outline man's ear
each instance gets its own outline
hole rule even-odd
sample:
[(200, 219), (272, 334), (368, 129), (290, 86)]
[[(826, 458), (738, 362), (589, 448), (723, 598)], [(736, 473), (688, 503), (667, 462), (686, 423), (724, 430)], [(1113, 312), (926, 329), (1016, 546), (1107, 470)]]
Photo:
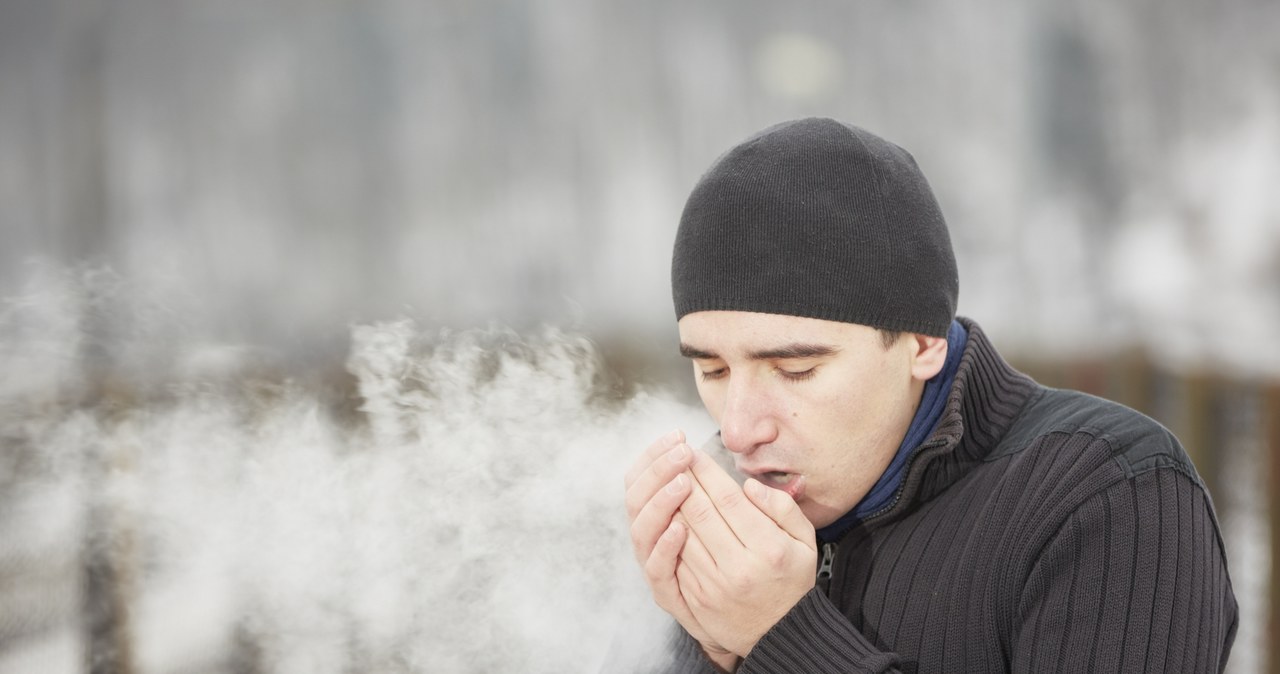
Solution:
[(911, 373), (913, 378), (922, 381), (927, 381), (939, 373), (945, 364), (948, 348), (947, 338), (943, 337), (937, 337), (918, 334), (910, 334), (906, 336), (910, 341), (912, 349)]

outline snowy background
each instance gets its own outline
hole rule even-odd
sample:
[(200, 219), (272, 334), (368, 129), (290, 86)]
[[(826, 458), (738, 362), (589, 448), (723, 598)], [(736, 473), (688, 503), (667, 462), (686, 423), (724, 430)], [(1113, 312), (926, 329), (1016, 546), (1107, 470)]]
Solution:
[[(611, 630), (581, 619), (606, 600), (632, 606), (616, 501), (622, 465), (652, 436), (675, 424), (705, 434), (674, 350), (668, 280), (670, 246), (684, 196), (711, 159), (748, 134), (782, 119), (823, 114), (861, 125), (910, 149), (930, 179), (951, 225), (961, 276), (961, 305), (1013, 359), (1063, 362), (1141, 351), (1163, 372), (1216, 374), (1253, 387), (1280, 377), (1280, 4), (1267, 0), (868, 2), (457, 0), (0, 0), (0, 548), (0, 671), (81, 671), (90, 633), (136, 650), (118, 656), (134, 671), (490, 671), (524, 661), (540, 672), (611, 657), (602, 649), (581, 655), (537, 629)], [(1260, 670), (1269, 553), (1260, 441), (1246, 432), (1223, 442), (1218, 495), (1244, 616), (1233, 671)], [(516, 566), (499, 537), (538, 551), (542, 594), (510, 595)], [(525, 538), (529, 503), (554, 509), (562, 526), (540, 538)], [(469, 646), (442, 616), (496, 614)], [(477, 567), (497, 587), (466, 593), (448, 570)], [(473, 467), (486, 498), (456, 494)], [(601, 541), (594, 573), (569, 566)], [(87, 607), (105, 568), (108, 605)], [(1236, 406), (1252, 429), (1264, 413), (1253, 403)], [(450, 510), (433, 485), (474, 507)], [(471, 404), (439, 407), (444, 391)]]

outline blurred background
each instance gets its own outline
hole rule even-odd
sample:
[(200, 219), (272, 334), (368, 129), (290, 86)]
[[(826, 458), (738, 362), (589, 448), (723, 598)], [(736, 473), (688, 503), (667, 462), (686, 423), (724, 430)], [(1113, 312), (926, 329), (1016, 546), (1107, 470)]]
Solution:
[[(950, 223), (961, 275), (960, 313), (977, 319), (1010, 359), (1044, 381), (1116, 398), (1156, 417), (1183, 438), (1212, 491), (1228, 548), (1242, 617), (1231, 672), (1280, 671), (1268, 645), (1280, 643), (1280, 585), (1273, 578), (1280, 504), (1280, 7), (1274, 0), (855, 2), (498, 0), (0, 0), (0, 289), (6, 426), (0, 505), (17, 493), (33, 443), (29, 424), (79, 410), (146, 409), (184, 383), (252, 377), (310, 387), (339, 418), (360, 405), (348, 359), (352, 325), (409, 317), (426, 329), (562, 327), (590, 338), (605, 364), (604, 387), (619, 399), (648, 388), (694, 403), (675, 349), (668, 280), (670, 245), (687, 190), (718, 154), (759, 128), (794, 116), (831, 116), (869, 129), (911, 150), (930, 179)], [(15, 648), (72, 619), (60, 614), (37, 624), (0, 616), (0, 671)], [(29, 563), (11, 549), (0, 569), (0, 599), (30, 586)], [(97, 671), (143, 671), (123, 657)]]

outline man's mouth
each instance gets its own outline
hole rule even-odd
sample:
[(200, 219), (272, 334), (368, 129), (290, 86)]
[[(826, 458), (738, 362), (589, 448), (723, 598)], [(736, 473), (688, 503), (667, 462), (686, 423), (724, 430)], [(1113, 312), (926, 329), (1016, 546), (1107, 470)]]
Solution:
[(771, 485), (784, 486), (796, 478), (796, 474), (779, 471), (771, 471), (761, 474), (761, 478), (768, 481)]
[(793, 500), (798, 501), (804, 493), (806, 481), (804, 475), (782, 471), (762, 471), (748, 474), (766, 486), (789, 494)]

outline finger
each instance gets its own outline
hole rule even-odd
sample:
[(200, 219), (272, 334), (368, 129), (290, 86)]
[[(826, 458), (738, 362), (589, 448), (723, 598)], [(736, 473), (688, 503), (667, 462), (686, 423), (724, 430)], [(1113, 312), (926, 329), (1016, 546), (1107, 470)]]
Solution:
[[(746, 547), (750, 547), (751, 540), (755, 537), (767, 535), (778, 526), (753, 503), (747, 499), (742, 489), (732, 477), (704, 452), (696, 451), (694, 460), (691, 467), (691, 472), (735, 537)], [(713, 547), (717, 541), (707, 540)], [(700, 537), (703, 531), (698, 530)]]
[(680, 506), (688, 496), (693, 483), (688, 474), (682, 473), (676, 476), (665, 486), (657, 491), (647, 504), (643, 507), (632, 521), (630, 529), (630, 535), (636, 559), (642, 566), (646, 564), (661, 536), (669, 529)]
[(678, 595), (678, 589), (666, 587), (674, 580), (680, 553), (688, 537), (688, 530), (681, 523), (672, 523), (658, 538), (650, 556), (646, 559), (643, 565), (647, 578), (654, 591), (656, 599), (660, 591), (667, 594), (674, 589)]
[(664, 487), (677, 475), (685, 471), (693, 460), (693, 450), (682, 441), (650, 462), (646, 469), (639, 473), (626, 489), (625, 502), (628, 518), (633, 520), (642, 508)]
[[(733, 564), (736, 556), (742, 552), (744, 546), (727, 522), (707, 492), (696, 480), (692, 480), (689, 494), (679, 508), (693, 534), (704, 545), (713, 561), (712, 568), (728, 564)], [(764, 522), (769, 523), (768, 518), (761, 513), (760, 517)], [(745, 497), (739, 491), (739, 498), (745, 502)], [(748, 507), (755, 507), (748, 503)]]
[(708, 605), (708, 589), (717, 575), (717, 568), (710, 553), (692, 530), (688, 530), (681, 551), (676, 573), (684, 603), (688, 606), (691, 612), (696, 612)]
[(682, 562), (700, 576), (707, 575), (714, 571), (717, 567), (714, 559), (705, 545), (694, 532), (690, 531), (686, 536), (680, 555)]
[(625, 486), (630, 487), (637, 477), (652, 464), (654, 460), (674, 447), (678, 444), (685, 442), (684, 432), (679, 429), (675, 429), (652, 443), (646, 449), (629, 469), (625, 477)]
[(748, 478), (744, 485), (744, 492), (757, 507), (762, 512), (793, 538), (816, 550), (815, 528), (788, 493), (770, 488), (753, 478)]
[(680, 554), (688, 536), (688, 529), (679, 523), (673, 523), (659, 539), (644, 566), (645, 575), (656, 603), (670, 614), (687, 629), (697, 624), (684, 598), (677, 571), (680, 564)]
[[(686, 592), (695, 587), (701, 593), (701, 587), (696, 578), (692, 578), (685, 562), (685, 556), (692, 534), (683, 522), (672, 522), (654, 547), (653, 554), (645, 564), (645, 578), (656, 602), (700, 641), (709, 638), (691, 609)], [(686, 579), (687, 584), (680, 582), (681, 576)]]
[(707, 604), (707, 595), (701, 584), (697, 574), (693, 570), (689, 563), (681, 560), (677, 567), (675, 576), (677, 581), (681, 600), (696, 620), (697, 618), (696, 612), (701, 611)]

